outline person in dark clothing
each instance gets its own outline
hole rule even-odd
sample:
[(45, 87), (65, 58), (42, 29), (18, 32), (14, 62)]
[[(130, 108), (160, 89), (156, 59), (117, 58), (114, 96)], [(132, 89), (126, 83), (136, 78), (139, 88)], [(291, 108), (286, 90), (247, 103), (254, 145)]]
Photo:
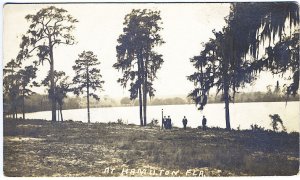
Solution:
[(166, 117), (165, 115), (162, 121), (163, 126), (162, 124), (163, 128), (163, 129), (167, 129), (166, 126), (166, 119), (167, 121)]
[(202, 123), (203, 130), (206, 130), (206, 126), (207, 120), (205, 117), (206, 116), (203, 116)]
[(169, 115), (166, 119), (166, 124), (165, 122), (166, 126), (166, 129), (169, 129), (169, 123), (170, 119), (169, 121), (170, 116)]
[(186, 119), (185, 115), (182, 121), (184, 127), (184, 131), (186, 129), (187, 121), (187, 117)]
[(168, 118), (166, 120), (166, 129), (171, 129), (171, 119), (169, 115)]

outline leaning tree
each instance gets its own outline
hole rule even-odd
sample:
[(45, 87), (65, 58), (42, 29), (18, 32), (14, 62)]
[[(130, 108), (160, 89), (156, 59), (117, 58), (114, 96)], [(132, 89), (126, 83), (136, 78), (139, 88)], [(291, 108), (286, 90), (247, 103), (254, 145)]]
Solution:
[(89, 98), (90, 96), (99, 101), (100, 97), (95, 93), (98, 89), (99, 91), (103, 90), (103, 87), (104, 81), (101, 80), (102, 76), (100, 72), (100, 70), (97, 66), (101, 63), (98, 60), (97, 56), (91, 51), (83, 51), (82, 53), (77, 56), (79, 56), (77, 60), (75, 62), (75, 66), (74, 64), (73, 69), (75, 72), (75, 76), (73, 79), (73, 83), (75, 86), (73, 89), (75, 94), (77, 95), (86, 93), (87, 99), (87, 107), (88, 119), (88, 123), (90, 123), (90, 111)]
[[(35, 54), (39, 60), (37, 64), (43, 64), (45, 61), (49, 63), (50, 67), (49, 76), (50, 74), (50, 90), (49, 92), (51, 97), (55, 97), (54, 74), (54, 47), (63, 44), (67, 45), (71, 45), (75, 43), (74, 35), (72, 37), (72, 32), (75, 28), (74, 24), (78, 21), (69, 14), (67, 10), (60, 8), (56, 8), (54, 5), (40, 10), (35, 14), (30, 14), (25, 17), (30, 23), (29, 28), (26, 34), (22, 36), (22, 41), (20, 45), (21, 50), (18, 55), (17, 60), (21, 61), (21, 60), (30, 58), (35, 51)], [(52, 107), (52, 121), (56, 121), (56, 104), (55, 99), (51, 99)]]
[(117, 54), (117, 62), (112, 66), (115, 68), (122, 71), (123, 76), (117, 80), (125, 89), (130, 82), (130, 99), (132, 100), (138, 97), (139, 101), (140, 124), (147, 126), (147, 118), (146, 114), (147, 110), (147, 94), (150, 98), (154, 96), (155, 90), (153, 86), (153, 81), (157, 78), (156, 74), (158, 69), (160, 69), (163, 63), (162, 55), (154, 51), (154, 48), (163, 44), (164, 42), (159, 34), (162, 29), (161, 24), (162, 24), (160, 15), (160, 11), (154, 11), (146, 9), (142, 10), (138, 9), (134, 9), (132, 12), (126, 15), (124, 25), (123, 32), (118, 39), (118, 44), (116, 48)]

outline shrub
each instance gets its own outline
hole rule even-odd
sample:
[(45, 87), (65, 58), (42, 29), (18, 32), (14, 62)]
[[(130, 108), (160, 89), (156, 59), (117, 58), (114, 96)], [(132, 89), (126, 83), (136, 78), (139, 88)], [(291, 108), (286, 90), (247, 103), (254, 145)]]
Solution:
[(250, 126), (252, 131), (264, 131), (265, 130), (264, 127), (259, 126), (256, 124), (251, 124), (251, 126)]
[(147, 124), (151, 127), (153, 127), (158, 126), (158, 122), (159, 123), (157, 119), (152, 119), (150, 123)]
[(277, 114), (271, 115), (270, 113), (269, 117), (271, 118), (271, 124), (270, 124), (275, 132), (279, 130), (278, 127), (278, 123), (280, 123), (282, 128), (282, 131), (286, 132), (286, 129), (284, 125), (283, 126), (283, 122), (279, 115)]
[(124, 124), (124, 122), (121, 118), (117, 120), (117, 124)]

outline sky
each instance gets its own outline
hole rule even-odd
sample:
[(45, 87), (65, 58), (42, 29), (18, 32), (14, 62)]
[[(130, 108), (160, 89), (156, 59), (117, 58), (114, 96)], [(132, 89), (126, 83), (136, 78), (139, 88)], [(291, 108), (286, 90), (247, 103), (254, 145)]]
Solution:
[[(90, 4), (55, 4), (56, 7), (63, 8), (67, 10), (71, 15), (79, 21), (75, 24), (76, 28), (73, 33), (76, 39), (77, 44), (70, 46), (63, 45), (57, 46), (54, 50), (54, 62), (55, 70), (60, 71), (65, 71), (68, 76), (73, 77), (75, 73), (72, 68), (79, 54), (83, 51), (93, 51), (97, 56), (101, 63), (100, 67), (104, 82), (104, 91), (99, 95), (107, 95), (114, 98), (118, 98), (129, 96), (128, 90), (121, 87), (116, 81), (122, 74), (111, 66), (117, 62), (116, 53), (117, 38), (122, 34), (124, 18), (126, 14), (130, 13), (132, 9), (137, 8), (142, 9), (146, 8), (154, 10), (160, 10), (164, 29), (160, 33), (163, 39), (166, 43), (155, 49), (163, 55), (164, 62), (157, 74), (158, 79), (154, 80), (154, 87), (156, 90), (156, 97), (167, 97), (187, 95), (194, 87), (193, 83), (187, 80), (187, 76), (196, 71), (190, 62), (190, 58), (201, 53), (202, 47), (201, 42), (206, 42), (213, 37), (212, 29), (221, 30), (226, 25), (224, 19), (229, 13), (230, 3), (190, 3), (186, 4), (168, 3), (140, 3), (136, 4), (128, 3), (110, 4), (100, 3), (92, 3)], [(4, 6), (3, 55), (3, 66), (18, 54), (21, 35), (26, 33), (30, 23), (25, 20), (26, 14), (34, 14), (42, 8), (48, 7), (50, 4), (8, 4)], [(264, 73), (255, 84), (246, 87), (244, 91), (265, 91), (268, 84), (275, 84), (277, 79), (269, 73)], [(49, 65), (45, 62), (44, 66), (39, 66), (38, 77), (40, 80), (44, 78), (49, 69)], [(34, 90), (39, 93), (46, 93), (45, 88), (35, 88)], [(32, 59), (28, 59), (24, 64), (28, 64), (32, 63)]]

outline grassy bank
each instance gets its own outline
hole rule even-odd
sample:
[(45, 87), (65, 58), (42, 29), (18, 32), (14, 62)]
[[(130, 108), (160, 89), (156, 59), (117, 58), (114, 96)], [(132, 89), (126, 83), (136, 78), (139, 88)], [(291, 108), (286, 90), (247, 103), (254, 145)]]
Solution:
[(20, 120), (4, 119), (4, 175), (9, 176), (134, 176), (198, 176), (202, 173), (206, 176), (230, 176), (253, 175), (296, 175), (299, 170), (299, 133), (291, 133), (293, 134), (266, 132), (238, 131), (228, 132), (222, 129), (212, 129), (205, 131), (197, 129), (183, 129), (161, 130), (157, 127), (141, 127), (134, 125), (108, 124), (97, 123), (91, 124), (76, 122), (52, 123), (48, 121), (38, 120)]

